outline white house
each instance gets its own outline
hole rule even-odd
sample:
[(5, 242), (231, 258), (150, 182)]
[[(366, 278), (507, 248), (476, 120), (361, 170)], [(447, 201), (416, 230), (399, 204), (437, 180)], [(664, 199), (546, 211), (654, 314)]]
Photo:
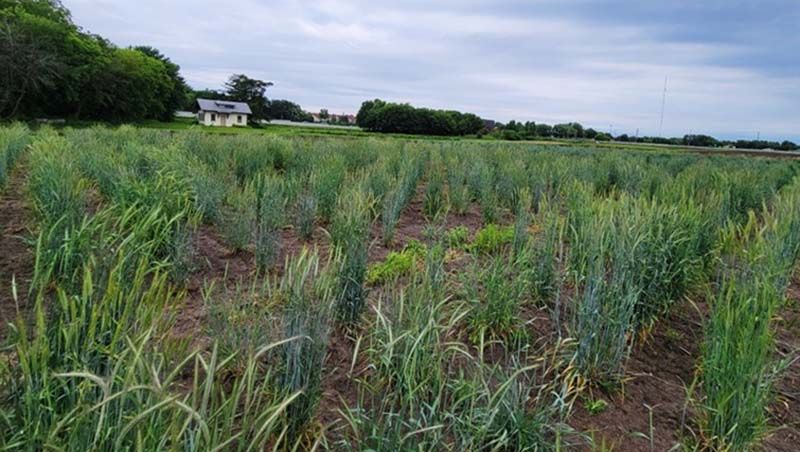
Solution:
[(210, 126), (228, 127), (237, 126), (247, 126), (248, 117), (253, 113), (247, 103), (222, 100), (197, 99), (199, 110), (197, 116), (198, 122), (203, 125)]

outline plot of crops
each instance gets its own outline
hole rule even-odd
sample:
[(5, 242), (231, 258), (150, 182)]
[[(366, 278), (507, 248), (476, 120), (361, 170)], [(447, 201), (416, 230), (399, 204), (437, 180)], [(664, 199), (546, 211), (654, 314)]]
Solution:
[(291, 138), (156, 131), (128, 127), (54, 131), (15, 125), (0, 127), (0, 340), (0, 450), (323, 450), (438, 451), (748, 449), (793, 450), (800, 440), (800, 365), (800, 286), (792, 277), (800, 249), (800, 163), (790, 160), (667, 152), (538, 146), (524, 143), (353, 138)]

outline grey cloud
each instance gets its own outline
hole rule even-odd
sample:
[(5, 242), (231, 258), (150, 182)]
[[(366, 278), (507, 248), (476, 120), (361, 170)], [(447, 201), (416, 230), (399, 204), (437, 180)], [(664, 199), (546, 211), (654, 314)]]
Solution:
[(670, 77), (664, 132), (677, 135), (693, 131), (728, 136), (761, 132), (762, 136), (798, 138), (800, 118), (800, 63), (785, 56), (796, 54), (799, 33), (785, 34), (787, 23), (796, 23), (800, 7), (791, 1), (768, 0), (762, 9), (753, 1), (664, 2), (657, 5), (632, 0), (446, 1), (275, 1), (243, 0), (234, 3), (205, 0), (185, 1), (65, 0), (76, 22), (120, 45), (154, 44), (180, 64), (187, 79), (195, 88), (220, 87), (230, 73), (239, 72), (276, 82), (270, 96), (295, 100), (309, 110), (325, 107), (333, 111), (355, 112), (363, 100), (378, 97), (432, 107), (461, 109), (499, 120), (517, 119), (550, 122), (575, 120), (606, 131), (611, 123), (616, 131), (656, 134), (664, 76)]

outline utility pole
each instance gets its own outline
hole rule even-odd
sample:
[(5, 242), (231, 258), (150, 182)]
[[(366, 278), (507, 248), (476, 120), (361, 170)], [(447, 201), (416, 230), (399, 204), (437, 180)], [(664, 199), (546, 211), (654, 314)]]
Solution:
[(663, 137), (662, 133), (663, 129), (664, 112), (665, 108), (665, 104), (667, 89), (667, 78), (665, 75), (664, 87), (662, 97), (662, 101), (660, 117), (659, 132), (659, 137)]

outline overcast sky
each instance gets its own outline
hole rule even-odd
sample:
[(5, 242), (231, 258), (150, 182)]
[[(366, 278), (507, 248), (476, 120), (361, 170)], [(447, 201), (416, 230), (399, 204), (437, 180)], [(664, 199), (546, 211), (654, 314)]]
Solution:
[(725, 138), (789, 138), (800, 141), (800, 0), (551, 0), (487, 1), (480, 0), (346, 1), (320, 0), (63, 0), (77, 24), (122, 46), (147, 44), (158, 48), (181, 66), (185, 78), (194, 88), (220, 88), (232, 72), (275, 82), (267, 96), (293, 100), (308, 110), (355, 113), (364, 99), (379, 98), (427, 107), (457, 109), (502, 121), (513, 119), (552, 123), (577, 121), (600, 130), (643, 135), (657, 135), (665, 76), (668, 80), (663, 134), (706, 133)]

